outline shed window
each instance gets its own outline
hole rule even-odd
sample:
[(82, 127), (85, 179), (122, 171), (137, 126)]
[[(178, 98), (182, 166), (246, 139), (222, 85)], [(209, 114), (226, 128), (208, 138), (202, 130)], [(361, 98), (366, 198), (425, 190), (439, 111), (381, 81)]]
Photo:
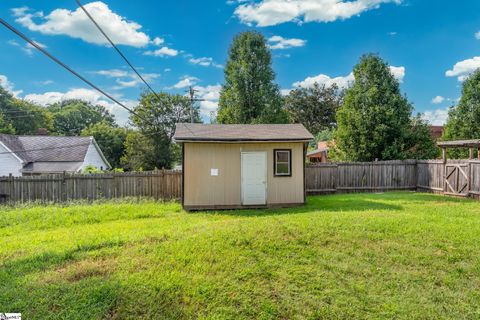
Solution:
[(291, 176), (291, 149), (275, 149), (274, 152), (274, 176)]

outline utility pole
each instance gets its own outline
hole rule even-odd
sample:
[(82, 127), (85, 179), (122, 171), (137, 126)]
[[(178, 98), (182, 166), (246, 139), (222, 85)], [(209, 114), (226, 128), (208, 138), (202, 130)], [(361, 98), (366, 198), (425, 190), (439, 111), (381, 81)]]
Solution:
[(201, 101), (205, 101), (205, 99), (196, 98), (195, 95), (195, 93), (199, 90), (195, 90), (192, 86), (190, 86), (188, 91), (190, 98), (190, 111), (191, 123), (194, 123), (194, 103), (197, 102)]
[[(216, 119), (216, 111), (210, 111), (210, 123), (213, 123)], [(480, 154), (479, 155), (480, 157)]]

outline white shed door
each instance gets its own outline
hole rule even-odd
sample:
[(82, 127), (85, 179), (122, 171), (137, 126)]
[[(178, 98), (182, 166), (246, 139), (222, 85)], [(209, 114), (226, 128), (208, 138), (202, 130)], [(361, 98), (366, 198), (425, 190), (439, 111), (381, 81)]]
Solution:
[(266, 199), (266, 152), (241, 152), (241, 180), (242, 202), (243, 205), (266, 205)]

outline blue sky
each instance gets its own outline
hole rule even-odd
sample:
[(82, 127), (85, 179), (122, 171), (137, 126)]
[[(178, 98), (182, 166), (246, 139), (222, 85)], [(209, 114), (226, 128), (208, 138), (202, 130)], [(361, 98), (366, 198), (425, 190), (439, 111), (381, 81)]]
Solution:
[[(480, 65), (480, 1), (370, 0), (288, 0), (149, 1), (116, 1), (83, 2), (86, 7), (155, 89), (175, 93), (184, 93), (189, 85), (194, 85), (205, 100), (200, 106), (205, 121), (217, 106), (219, 90), (223, 80), (223, 70), (230, 42), (236, 33), (246, 30), (256, 30), (264, 34), (272, 48), (274, 69), (277, 75), (276, 81), (285, 92), (297, 86), (308, 86), (315, 82), (328, 84), (336, 82), (345, 87), (352, 80), (351, 71), (361, 55), (367, 53), (377, 53), (392, 66), (392, 71), (401, 82), (402, 89), (418, 112), (423, 112), (432, 123), (439, 124), (445, 121), (448, 106), (455, 104), (460, 95), (462, 80)], [(75, 1), (24, 1), (10, 0), (0, 2), (1, 17), (18, 28), (83, 75), (130, 106), (134, 106), (143, 87), (112, 48), (105, 45), (105, 41), (76, 5)], [(83, 98), (110, 108), (123, 124), (129, 115), (27, 45), (3, 26), (0, 30), (0, 83), (19, 97), (46, 105), (66, 98)]]

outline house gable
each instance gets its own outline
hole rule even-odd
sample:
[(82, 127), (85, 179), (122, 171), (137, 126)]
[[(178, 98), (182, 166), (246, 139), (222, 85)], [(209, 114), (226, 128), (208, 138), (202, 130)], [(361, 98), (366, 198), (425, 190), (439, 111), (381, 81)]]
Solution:
[(22, 176), (21, 171), (23, 164), (20, 158), (16, 155), (7, 147), (0, 141), (0, 176), (8, 176), (10, 173), (14, 176)]
[(106, 170), (111, 168), (110, 164), (108, 162), (105, 158), (103, 154), (93, 138), (91, 140), (90, 146), (89, 144), (82, 166), (79, 169), (79, 171), (83, 170), (86, 166), (92, 165), (100, 169)]

